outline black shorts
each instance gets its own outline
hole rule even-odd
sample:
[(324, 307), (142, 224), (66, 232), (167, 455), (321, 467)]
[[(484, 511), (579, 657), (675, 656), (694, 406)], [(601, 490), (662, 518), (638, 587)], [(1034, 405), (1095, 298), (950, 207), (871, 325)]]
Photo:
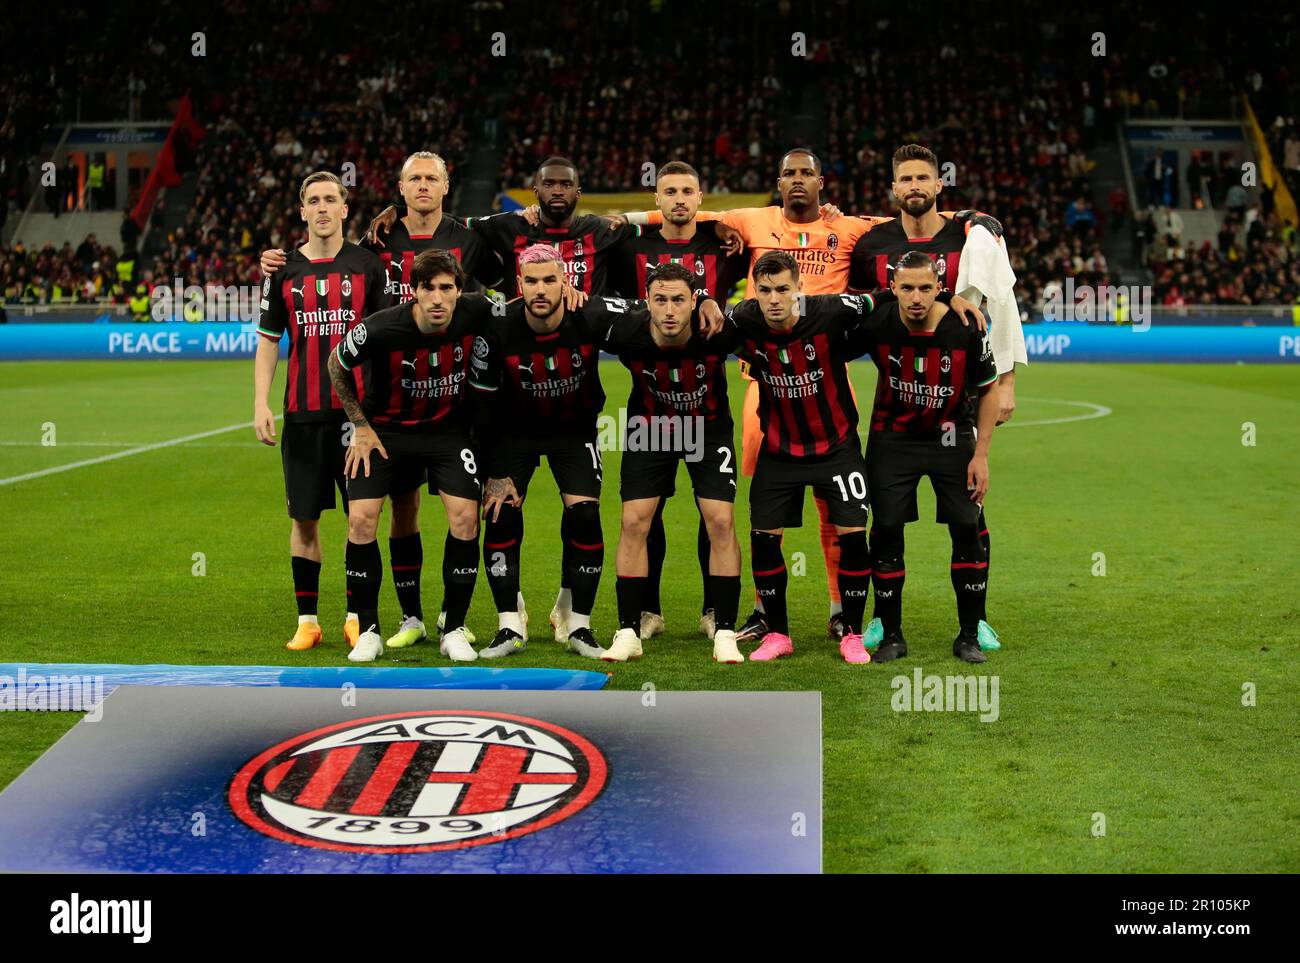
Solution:
[(821, 457), (796, 459), (775, 457), (764, 449), (760, 451), (750, 489), (750, 525), (752, 529), (765, 530), (800, 527), (802, 523), (805, 488), (810, 486), (827, 504), (830, 521), (837, 526), (848, 528), (866, 527), (868, 515), (868, 487), (864, 460), (854, 437)]
[(695, 497), (730, 502), (734, 502), (736, 494), (737, 463), (734, 442), (734, 427), (730, 419), (716, 419), (706, 423), (702, 434), (683, 437), (682, 449), (689, 440), (691, 450), (651, 451), (630, 449), (626, 438), (621, 463), (620, 493), (622, 501), (659, 497), (666, 498), (674, 495), (679, 463), (685, 461)]
[(876, 525), (896, 527), (919, 518), (916, 495), (921, 476), (929, 476), (936, 498), (936, 521), (945, 524), (976, 524), (980, 516), (980, 506), (971, 500), (967, 482), (967, 469), (975, 450), (975, 433), (967, 428), (957, 432), (955, 445), (946, 446), (936, 439), (913, 439), (902, 433), (873, 432), (869, 438), (866, 456), (872, 508)]
[(282, 427), (280, 442), (288, 515), (295, 520), (318, 520), (322, 512), (336, 508), (335, 490), (339, 491), (345, 513), (347, 509), (347, 495), (344, 468), (346, 451), (344, 429), (346, 422), (341, 420), (299, 422), (286, 420)]
[(505, 476), (512, 480), (520, 497), (525, 497), (529, 482), (544, 455), (560, 493), (595, 498), (600, 496), (603, 469), (594, 426), (590, 434), (558, 434), (539, 436), (534, 438), (506, 437), (500, 439)]
[(348, 480), (348, 495), (355, 500), (400, 495), (416, 490), (428, 481), (430, 493), (444, 492), (450, 495), (479, 501), (481, 494), (478, 458), (467, 434), (457, 431), (446, 431), (426, 433), (408, 433), (380, 430), (376, 431), (388, 455), (387, 459), (374, 450), (370, 456), (370, 474), (367, 478), (362, 467), (356, 477)]

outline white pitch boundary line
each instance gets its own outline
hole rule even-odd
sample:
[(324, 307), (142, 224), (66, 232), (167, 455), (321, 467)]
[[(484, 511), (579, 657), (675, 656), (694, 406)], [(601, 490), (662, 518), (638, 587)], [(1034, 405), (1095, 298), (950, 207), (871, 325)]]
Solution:
[(16, 483), (106, 462), (147, 452), (176, 446), (241, 429), (253, 428), (253, 422), (244, 422), (237, 424), (154, 443), (139, 446), (93, 458), (56, 466), (12, 477), (0, 479), (0, 486)]
[[(76, 447), (119, 448), (128, 448), (141, 447), (150, 443), (134, 442), (96, 441), (60, 442), (54, 445), (46, 445), (41, 441), (21, 440), (0, 440), (0, 447), (45, 447), (54, 449)], [(223, 442), (200, 442), (185, 443), (180, 447), (219, 448), (252, 448), (261, 447), (260, 443), (253, 441), (243, 443)]]
[(1113, 413), (1112, 409), (1103, 405), (1088, 402), (1070, 401), (1058, 399), (1047, 399), (1024, 397), (1016, 400), (1065, 405), (1090, 409), (1088, 413), (1079, 415), (1060, 418), (1025, 421), (1017, 421), (1013, 415), (1012, 419), (999, 427), (999, 430), (1009, 427), (1047, 425), (1077, 422), (1105, 417)]

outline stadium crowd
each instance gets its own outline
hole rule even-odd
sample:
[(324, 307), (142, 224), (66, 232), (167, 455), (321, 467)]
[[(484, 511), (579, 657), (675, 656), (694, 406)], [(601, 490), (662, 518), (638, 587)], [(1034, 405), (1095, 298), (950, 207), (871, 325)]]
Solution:
[[(135, 111), (162, 117), (161, 105), (188, 88), (209, 134), (197, 148), (194, 201), (181, 224), (166, 229), (161, 205), (134, 280), (229, 284), (258, 282), (257, 251), (292, 244), (300, 229), (294, 187), (309, 169), (336, 168), (350, 181), (351, 237), (394, 196), (393, 174), (402, 156), (429, 148), (446, 158), (454, 187), (446, 209), (458, 211), (455, 188), (476, 142), (500, 147), (499, 187), (525, 186), (539, 159), (555, 152), (574, 157), (588, 191), (644, 191), (646, 166), (675, 156), (697, 166), (707, 192), (765, 192), (780, 154), (807, 131), (822, 150), (827, 198), (849, 213), (890, 213), (888, 156), (900, 142), (926, 142), (952, 167), (940, 208), (980, 207), (1003, 220), (1023, 305), (1034, 306), (1050, 281), (1107, 283), (1116, 269), (1101, 251), (1107, 232), (1128, 223), (1154, 275), (1157, 301), (1174, 304), (1295, 298), (1296, 239), (1264, 197), (1256, 208), (1239, 205), (1222, 158), (1186, 173), (1190, 196), (1200, 184), (1212, 204), (1228, 206), (1233, 237), (1188, 251), (1156, 229), (1152, 213), (1128, 222), (1126, 198), (1094, 210), (1089, 151), (1122, 117), (1214, 113), (1249, 93), (1294, 190), (1300, 174), (1296, 81), (1276, 54), (1294, 29), (1294, 14), (1269, 14), (1268, 30), (1212, 31), (1213, 11), (1193, 13), (1174, 22), (1140, 20), (1102, 56), (1078, 56), (1079, 33), (1107, 29), (1113, 8), (1088, 9), (1067, 33), (1039, 2), (1017, 17), (994, 16), (999, 5), (980, 0), (945, 13), (943, 35), (963, 42), (905, 43), (898, 15), (882, 12), (851, 34), (842, 25), (862, 16), (847, 0), (806, 6), (773, 0), (760, 17), (724, 3), (702, 7), (671, 0), (610, 0), (596, 18), (576, 9), (485, 0), (439, 10), (436, 56), (405, 56), (411, 26), (404, 12), (384, 6), (367, 9), (364, 32), (325, 0), (308, 33), (291, 16), (263, 15), (248, 0), (232, 0), (221, 17), (202, 22), (207, 53), (196, 57), (179, 42), (197, 27), (180, 3), (161, 3), (137, 43), (149, 54), (132, 60), (116, 56), (108, 39), (132, 36), (139, 26), (123, 7), (105, 11), (92, 22), (54, 24), (31, 9), (14, 14), (33, 44), (19, 47), (0, 87), (7, 96), (0, 131), (0, 185), (8, 205), (23, 204), (44, 118), (121, 117), (125, 90)], [(115, 272), (121, 248), (105, 247), (89, 262), (69, 251), (0, 249), (5, 300), (129, 296)], [(52, 70), (37, 58), (56, 39), (68, 55)], [(783, 55), (797, 35), (807, 37), (805, 57)], [(690, 29), (664, 33), (664, 24), (689, 13)], [(501, 49), (469, 42), (501, 30)], [(1138, 171), (1139, 206), (1155, 200)], [(166, 68), (178, 55), (187, 58), (183, 76)]]

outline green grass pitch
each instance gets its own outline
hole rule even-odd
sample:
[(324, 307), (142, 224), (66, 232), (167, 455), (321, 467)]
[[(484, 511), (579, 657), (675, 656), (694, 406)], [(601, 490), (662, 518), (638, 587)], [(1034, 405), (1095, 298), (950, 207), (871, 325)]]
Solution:
[[(1021, 372), (1016, 419), (994, 436), (987, 513), (993, 535), (989, 614), (1005, 645), (985, 666), (967, 668), (950, 656), (955, 626), (946, 530), (933, 524), (933, 495), (922, 485), (922, 522), (909, 527), (905, 618), (912, 656), (894, 665), (846, 666), (825, 634), (827, 592), (810, 499), (804, 528), (786, 534), (787, 559), (804, 552), (807, 575), (790, 579), (794, 657), (774, 664), (715, 665), (697, 627), (699, 595), (694, 512), (685, 471), (667, 511), (669, 550), (663, 599), (668, 628), (640, 662), (612, 668), (615, 688), (820, 690), (824, 695), (825, 863), (829, 871), (1295, 872), (1300, 869), (1300, 698), (1297, 521), (1300, 516), (1300, 371), (1290, 366), (1039, 364)], [(321, 617), (329, 644), (299, 655), (282, 648), (295, 625), (279, 457), (244, 428), (0, 487), (5, 530), (0, 558), (0, 661), (338, 664), (342, 658), (344, 517), (325, 516)], [(245, 422), (251, 417), (251, 364), (243, 362), (6, 363), (1, 370), (0, 480)], [(530, 491), (522, 572), (535, 640), (513, 664), (604, 668), (561, 650), (543, 629), (558, 583), (558, 495), (544, 468)], [(891, 679), (917, 667), (940, 675), (971, 672), (999, 677), (1000, 718), (985, 724), (972, 713), (893, 712)], [(2, 713), (0, 717), (0, 785), (13, 779), (77, 719), (73, 714)], [(605, 645), (614, 630), (613, 557), (618, 528), (618, 453), (605, 457), (607, 570), (593, 622)], [(435, 611), (441, 594), (437, 564), (446, 525), (426, 495), (424, 598)], [(469, 622), (482, 641), (496, 628), (487, 586), (481, 578)], [(612, 412), (626, 399), (627, 373), (610, 361), (601, 368)], [(852, 366), (860, 398), (871, 398), (875, 370), (862, 362)], [(401, 653), (406, 663), (441, 664), (434, 644)], [(399, 613), (386, 570), (382, 615), (391, 630)], [(746, 533), (746, 483), (741, 481), (737, 529)], [(752, 599), (744, 534), (744, 612)], [(204, 553), (206, 575), (193, 575), (195, 553)], [(52, 423), (55, 446), (40, 444)]]

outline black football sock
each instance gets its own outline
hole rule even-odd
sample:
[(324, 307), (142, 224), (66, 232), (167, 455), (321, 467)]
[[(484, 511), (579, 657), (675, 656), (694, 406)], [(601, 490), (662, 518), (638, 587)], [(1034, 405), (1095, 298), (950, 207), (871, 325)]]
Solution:
[(712, 609), (716, 609), (715, 601), (712, 595), (713, 584), (709, 572), (711, 553), (711, 543), (705, 521), (701, 515), (697, 531), (697, 553), (703, 585), (703, 598), (701, 610), (702, 614)]
[(389, 539), (391, 569), (396, 593), (403, 616), (411, 616), (423, 620), (420, 585), (423, 557), (421, 534), (416, 532), (409, 535)]
[(522, 510), (513, 506), (502, 506), (495, 521), (489, 516), (485, 522), (483, 540), (483, 559), (487, 574), (488, 583), (498, 612), (517, 612), (520, 580), (520, 548), (523, 532)]
[(987, 564), (979, 534), (979, 529), (974, 526), (949, 525), (952, 542), (951, 579), (956, 596), (960, 629), (963, 634), (976, 634), (984, 608), (987, 586)]
[(751, 563), (756, 591), (763, 604), (763, 609), (770, 632), (789, 635), (786, 594), (788, 575), (782, 551), (782, 538), (777, 534), (751, 531)]
[[(980, 537), (984, 552), (984, 559), (986, 563), (991, 563), (991, 547), (989, 531), (983, 508), (981, 506), (978, 522), (980, 533)], [(987, 591), (980, 599), (979, 620), (987, 620), (986, 607), (986, 599)], [(987, 567), (986, 569), (986, 584), (987, 582)]]
[(663, 519), (665, 499), (661, 498), (651, 522), (646, 541), (648, 561), (648, 573), (644, 593), (645, 611), (662, 614), (661, 584), (666, 551), (666, 534)]
[(315, 561), (299, 556), (291, 556), (291, 566), (298, 612), (299, 616), (314, 615), (318, 614), (319, 581), (321, 562)]
[(565, 508), (561, 525), (561, 536), (568, 553), (567, 567), (572, 595), (572, 610), (576, 615), (589, 616), (593, 608), (602, 572), (604, 550), (599, 503), (594, 501), (583, 501)]
[(443, 569), (445, 615), (445, 633), (463, 627), (475, 587), (478, 571), (478, 538), (462, 540), (448, 532), (444, 546)]
[(845, 625), (845, 634), (860, 635), (868, 590), (870, 583), (871, 571), (865, 531), (839, 534), (840, 558), (837, 582), (841, 598), (842, 615)]
[(644, 604), (644, 595), (647, 579), (642, 577), (618, 576), (616, 582), (616, 590), (618, 613), (620, 628), (638, 631)]
[(380, 632), (378, 609), (383, 569), (382, 558), (377, 540), (360, 545), (349, 540), (346, 547), (345, 562), (347, 591), (350, 610), (358, 613), (360, 632), (372, 630)]
[(739, 576), (710, 576), (710, 601), (714, 609), (715, 629), (734, 631), (738, 613), (741, 580)]
[(884, 527), (877, 525), (872, 532), (870, 552), (876, 616), (881, 619), (885, 637), (901, 633), (902, 597), (905, 579), (905, 569), (903, 555), (903, 527)]

